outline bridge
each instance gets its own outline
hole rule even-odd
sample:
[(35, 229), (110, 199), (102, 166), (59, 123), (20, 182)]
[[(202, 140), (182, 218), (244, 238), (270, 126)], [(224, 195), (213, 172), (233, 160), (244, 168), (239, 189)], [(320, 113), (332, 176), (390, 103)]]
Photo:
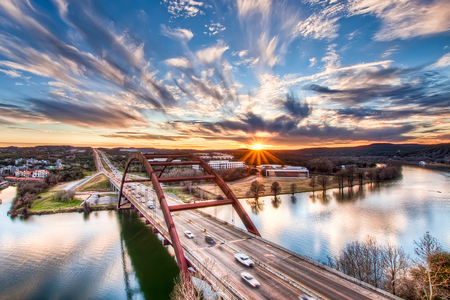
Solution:
[[(199, 277), (206, 281), (221, 299), (298, 299), (303, 294), (315, 299), (401, 299), (397, 297), (321, 264), (262, 238), (257, 229), (228, 186), (206, 162), (194, 155), (152, 154), (133, 153), (129, 157), (123, 173), (117, 171), (101, 151), (94, 149), (100, 170), (108, 176), (112, 184), (119, 192), (118, 208), (135, 208), (152, 228), (153, 232), (161, 234), (164, 239), (164, 243), (173, 247), (176, 260), (181, 272)], [(193, 182), (191, 181), (214, 182), (221, 189), (215, 200), (211, 200), (186, 204), (176, 197), (164, 192), (161, 186), (170, 182)], [(247, 231), (205, 213), (198, 208), (230, 204), (244, 224)], [(171, 176), (176, 173), (170, 170), (191, 168), (197, 164), (203, 172), (194, 176)], [(235, 260), (234, 253), (246, 253), (256, 263), (253, 268), (246, 267)], [(250, 272), (261, 284), (259, 288), (253, 288), (241, 279), (240, 272)], [(216, 243), (212, 246), (205, 241), (205, 236), (212, 237)], [(193, 240), (184, 235), (184, 231), (190, 231), (194, 236)], [(107, 164), (111, 172), (104, 170), (101, 159)], [(153, 200), (154, 205), (148, 205), (148, 199)]]

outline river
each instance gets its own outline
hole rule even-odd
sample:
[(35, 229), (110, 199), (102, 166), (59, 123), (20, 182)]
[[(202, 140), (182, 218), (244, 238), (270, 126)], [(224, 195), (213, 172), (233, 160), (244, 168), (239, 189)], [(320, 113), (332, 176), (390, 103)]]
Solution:
[[(79, 213), (33, 216), (25, 220), (20, 218), (12, 219), (6, 215), (16, 190), (11, 187), (0, 192), (3, 203), (0, 208), (0, 299), (168, 299), (177, 271), (176, 263), (147, 225), (132, 211), (117, 212), (113, 211), (94, 212), (89, 214)], [(376, 186), (368, 185), (346, 189), (342, 193), (337, 190), (329, 190), (324, 194), (320, 192), (295, 194), (295, 199), (290, 195), (280, 195), (278, 201), (273, 201), (273, 197), (262, 197), (256, 207), (242, 198), (241, 202), (264, 238), (268, 239), (289, 249), (318, 261), (326, 261), (327, 256), (335, 256), (348, 242), (364, 240), (370, 234), (381, 244), (391, 243), (403, 247), (414, 259), (414, 243), (427, 231), (439, 240), (445, 250), (450, 251), (450, 172), (446, 170), (431, 170), (422, 168), (404, 167), (403, 178)], [(209, 208), (208, 212), (238, 226), (244, 227), (232, 212), (230, 206)]]
[(4, 200), (0, 207), (0, 299), (168, 299), (173, 286), (173, 279), (178, 273), (177, 265), (150, 228), (146, 226), (134, 211), (103, 211), (89, 213), (73, 213), (38, 216), (32, 216), (25, 220), (20, 218), (12, 219), (6, 215), (17, 188), (10, 187), (0, 192), (0, 199)]
[[(402, 178), (378, 185), (355, 186), (351, 189), (346, 188), (341, 192), (337, 189), (327, 190), (325, 194), (321, 191), (313, 193), (300, 193), (293, 195), (281, 195), (276, 202), (273, 196), (261, 197), (257, 204), (242, 199), (241, 202), (263, 237), (296, 252), (322, 262), (327, 261), (327, 256), (335, 257), (347, 243), (364, 240), (368, 235), (375, 238), (380, 245), (389, 243), (402, 248), (414, 259), (414, 241), (418, 241), (427, 231), (439, 240), (445, 250), (450, 251), (450, 169), (434, 170), (423, 168), (404, 166)], [(204, 209), (209, 213), (242, 228), (246, 228), (228, 206)]]

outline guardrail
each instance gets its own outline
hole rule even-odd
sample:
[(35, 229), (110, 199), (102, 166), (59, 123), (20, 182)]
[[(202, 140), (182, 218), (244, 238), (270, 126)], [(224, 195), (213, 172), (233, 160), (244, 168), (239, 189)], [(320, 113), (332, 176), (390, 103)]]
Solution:
[(381, 295), (387, 298), (395, 300), (401, 300), (401, 298), (373, 286), (350, 276), (320, 263), (313, 260), (312, 259), (294, 252), (284, 247), (263, 238), (253, 234), (245, 230), (209, 214), (203, 211), (198, 210), (199, 213), (211, 218), (219, 222), (234, 228), (246, 234), (251, 237), (261, 241), (262, 242), (285, 252), (302, 260), (337, 276), (349, 281), (366, 289), (372, 291)]

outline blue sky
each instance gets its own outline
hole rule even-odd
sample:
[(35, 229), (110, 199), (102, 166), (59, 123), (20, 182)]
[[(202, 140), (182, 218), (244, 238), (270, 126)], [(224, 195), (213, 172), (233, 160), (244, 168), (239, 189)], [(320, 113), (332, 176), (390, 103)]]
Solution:
[(259, 143), (273, 149), (357, 145), (379, 142), (436, 144), (450, 141), (450, 1), (362, 0), (336, 1), (329, 0), (281, 1), (256, 0), (188, 1), (163, 0), (159, 1), (25, 1), (1, 0), (0, 5), (0, 115), (1, 145), (65, 144), (101, 146), (148, 146), (162, 148), (237, 148)]

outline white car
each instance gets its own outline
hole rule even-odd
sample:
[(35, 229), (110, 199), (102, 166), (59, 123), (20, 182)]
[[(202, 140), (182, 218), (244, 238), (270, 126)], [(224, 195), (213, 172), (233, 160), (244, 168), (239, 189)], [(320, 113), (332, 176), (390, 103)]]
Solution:
[(240, 273), (242, 279), (247, 283), (255, 288), (260, 286), (260, 284), (250, 273), (246, 272), (241, 272), (243, 273)]
[(194, 236), (190, 231), (184, 231), (184, 233), (187, 237), (191, 239), (195, 237)]
[(247, 267), (252, 267), (254, 266), (254, 262), (245, 254), (241, 253), (237, 253), (233, 255), (236, 259), (238, 261), (244, 265), (249, 266)]

